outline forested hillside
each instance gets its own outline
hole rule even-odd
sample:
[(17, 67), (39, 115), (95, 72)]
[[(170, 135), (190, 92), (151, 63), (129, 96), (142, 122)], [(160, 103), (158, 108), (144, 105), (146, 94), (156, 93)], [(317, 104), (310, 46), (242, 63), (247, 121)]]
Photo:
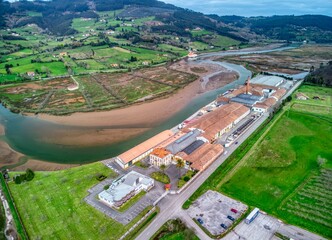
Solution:
[(332, 42), (332, 17), (320, 15), (287, 16), (258, 17), (252, 17), (248, 18), (237, 16), (225, 16), (219, 17), (215, 15), (211, 15), (214, 19), (228, 24), (231, 26), (241, 28), (247, 28), (259, 35), (262, 35), (274, 39), (292, 41), (313, 41), (319, 43), (328, 43)]

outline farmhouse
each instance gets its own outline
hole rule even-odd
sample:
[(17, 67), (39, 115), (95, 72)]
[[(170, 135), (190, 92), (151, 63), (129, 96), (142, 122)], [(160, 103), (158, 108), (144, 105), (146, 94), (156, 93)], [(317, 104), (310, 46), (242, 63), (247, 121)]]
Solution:
[(195, 59), (198, 55), (195, 53), (191, 51), (190, 51), (188, 55), (187, 55), (189, 59)]
[(80, 87), (76, 84), (72, 84), (67, 87), (67, 88), (69, 91), (73, 91), (78, 89)]
[(168, 139), (174, 135), (173, 131), (168, 130), (166, 130), (162, 132), (147, 140), (142, 143), (123, 153), (115, 158), (116, 162), (123, 168), (127, 168), (136, 162), (141, 160), (146, 157), (152, 152), (154, 148), (164, 141)]
[(27, 72), (26, 74), (30, 77), (35, 77), (35, 72)]
[(105, 190), (98, 194), (99, 199), (104, 203), (110, 206), (117, 208), (121, 207), (122, 205), (143, 190), (148, 192), (154, 185), (154, 180), (146, 176), (134, 171), (131, 171), (125, 175), (115, 180), (107, 190)]
[(307, 100), (310, 98), (308, 96), (302, 93), (297, 93), (296, 96), (297, 99), (302, 100)]
[(59, 55), (61, 57), (63, 57), (68, 56), (67, 52), (60, 52)]
[(151, 164), (156, 166), (159, 167), (162, 165), (163, 165), (167, 166), (171, 164), (172, 158), (173, 155), (169, 151), (164, 148), (155, 148), (151, 153), (149, 157), (150, 162)]

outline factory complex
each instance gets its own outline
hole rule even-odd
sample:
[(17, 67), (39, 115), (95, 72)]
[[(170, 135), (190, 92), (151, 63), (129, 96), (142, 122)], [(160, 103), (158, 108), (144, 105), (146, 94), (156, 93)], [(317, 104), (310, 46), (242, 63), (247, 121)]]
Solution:
[(220, 96), (212, 103), (179, 125), (179, 129), (167, 130), (162, 132), (120, 155), (115, 158), (116, 162), (124, 169), (141, 160), (148, 158), (150, 164), (159, 167), (163, 165), (167, 166), (178, 161), (184, 161), (187, 168), (200, 171), (205, 169), (224, 152), (224, 146), (218, 143), (218, 139), (235, 127), (235, 126), (253, 112), (254, 115), (237, 129), (239, 135), (262, 114), (266, 112), (278, 103), (286, 93), (288, 88), (292, 86), (292, 82), (280, 77), (259, 75), (251, 80), (249, 77), (245, 84), (236, 89), (230, 90)]

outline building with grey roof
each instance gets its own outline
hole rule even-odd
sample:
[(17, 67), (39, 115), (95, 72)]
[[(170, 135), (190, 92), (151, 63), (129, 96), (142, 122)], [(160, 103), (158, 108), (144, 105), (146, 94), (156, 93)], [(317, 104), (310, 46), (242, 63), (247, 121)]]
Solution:
[(197, 137), (199, 137), (200, 136), (202, 132), (200, 130), (196, 129), (193, 130), (187, 133), (183, 136), (170, 144), (167, 147), (166, 145), (166, 149), (172, 153), (174, 155), (179, 152), (181, 151), (191, 144), (196, 141)]
[(277, 87), (282, 84), (285, 80), (284, 78), (276, 76), (269, 76), (263, 75), (259, 75), (249, 81), (254, 84), (258, 84), (270, 86)]
[(121, 207), (122, 205), (143, 190), (148, 192), (154, 185), (154, 180), (151, 178), (139, 173), (135, 171), (131, 171), (125, 175), (113, 181), (112, 185), (107, 189), (98, 194), (99, 199), (104, 203), (110, 206), (117, 208)]
[(257, 102), (261, 102), (264, 98), (263, 96), (259, 96), (247, 94), (240, 94), (235, 97), (231, 98), (230, 102), (236, 102), (242, 104), (246, 106), (250, 106), (251, 107), (257, 103)]

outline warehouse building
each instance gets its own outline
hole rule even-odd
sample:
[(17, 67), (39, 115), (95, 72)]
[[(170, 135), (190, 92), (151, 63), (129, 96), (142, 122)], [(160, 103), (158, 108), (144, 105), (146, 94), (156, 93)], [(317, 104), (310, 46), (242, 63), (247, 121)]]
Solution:
[(196, 141), (198, 137), (202, 134), (202, 131), (201, 131), (197, 129), (193, 129), (183, 135), (181, 137), (170, 143), (166, 146), (166, 149), (172, 153), (174, 155), (179, 152), (181, 151), (191, 144)]
[(112, 207), (118, 208), (122, 206), (126, 202), (139, 193), (143, 190), (148, 192), (154, 185), (154, 180), (144, 175), (134, 171), (132, 171), (112, 182), (111, 186), (107, 189), (98, 194), (99, 199), (104, 203)]
[(250, 109), (241, 104), (237, 103), (232, 103), (221, 106), (214, 111), (210, 113), (205, 115), (198, 119), (188, 124), (187, 128), (196, 128), (201, 130), (204, 132), (202, 136), (208, 140), (208, 141), (212, 142), (214, 141), (232, 128), (234, 124), (238, 123), (240, 121), (250, 113)]
[(223, 147), (219, 144), (211, 144), (207, 142), (203, 142), (202, 140), (198, 140), (179, 153), (178, 152), (177, 157), (185, 161), (186, 161), (187, 165), (189, 165), (191, 169), (201, 171), (205, 169), (223, 153)]
[(286, 80), (284, 78), (276, 76), (269, 76), (263, 75), (259, 75), (252, 79), (251, 78), (251, 83), (256, 84), (258, 84), (268, 86), (277, 87), (284, 83)]
[(285, 90), (287, 89), (281, 88), (277, 90), (270, 96), (276, 99), (278, 101), (285, 95), (287, 91)]
[(235, 97), (231, 98), (230, 101), (233, 102), (239, 103), (249, 107), (251, 107), (257, 103), (263, 100), (264, 98), (263, 96), (259, 96), (248, 94), (240, 94)]
[(115, 160), (121, 167), (125, 169), (127, 168), (136, 162), (137, 162), (148, 156), (152, 152), (155, 147), (164, 141), (172, 137), (174, 134), (171, 130), (166, 130), (162, 132), (147, 140), (142, 143), (123, 153), (115, 158)]

